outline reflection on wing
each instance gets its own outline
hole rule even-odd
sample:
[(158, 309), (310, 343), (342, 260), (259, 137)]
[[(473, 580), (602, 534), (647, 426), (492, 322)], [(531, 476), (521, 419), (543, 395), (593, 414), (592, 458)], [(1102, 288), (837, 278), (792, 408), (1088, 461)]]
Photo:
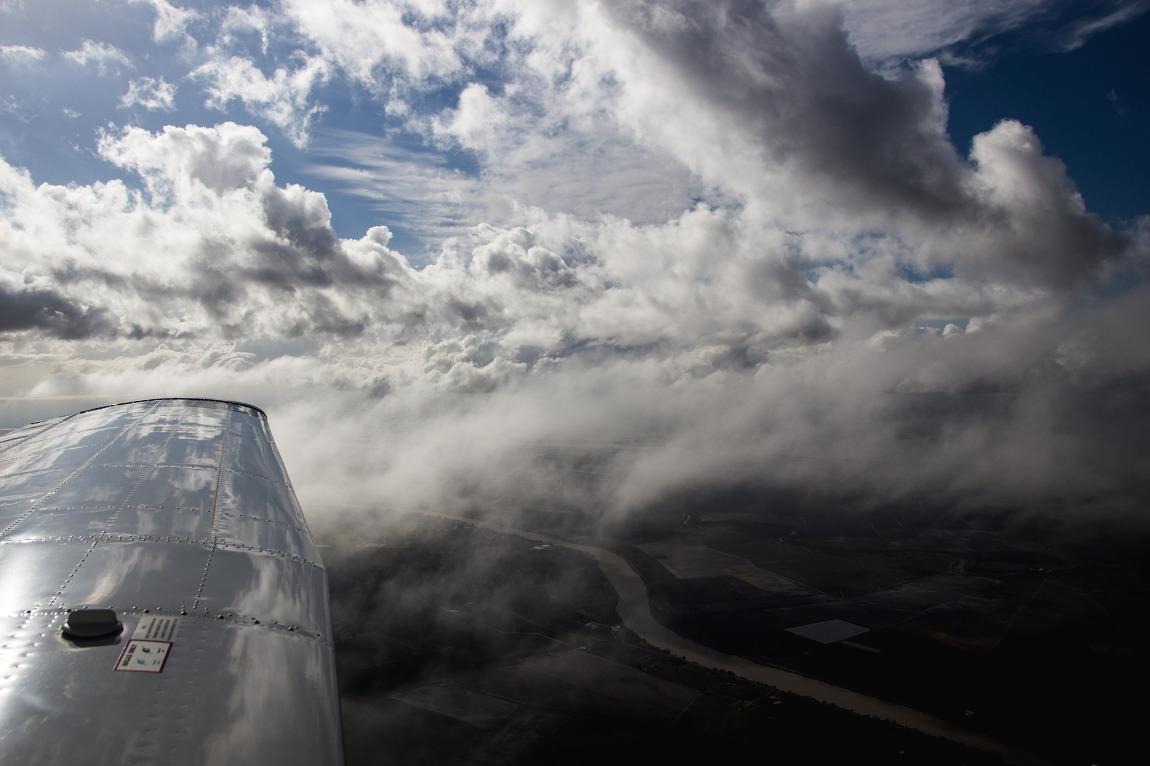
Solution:
[[(328, 764), (342, 762), (326, 575), (261, 410), (237, 403), (167, 398), (117, 405), (37, 424), (4, 435), (0, 443), (0, 657), (0, 761), (45, 764), (84, 763), (228, 764), (273, 763)], [(71, 610), (112, 608), (123, 630), (112, 621), (112, 635), (87, 641), (60, 632)]]

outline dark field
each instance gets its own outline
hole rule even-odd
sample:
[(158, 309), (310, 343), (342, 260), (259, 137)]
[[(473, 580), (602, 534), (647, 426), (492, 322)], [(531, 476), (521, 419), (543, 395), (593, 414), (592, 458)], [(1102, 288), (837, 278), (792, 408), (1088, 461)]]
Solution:
[[(962, 764), (997, 763), (992, 757), (889, 724), (858, 716), (687, 663), (649, 647), (617, 623), (614, 592), (590, 557), (449, 521), (429, 519), (379, 542), (324, 549), (330, 573), (348, 763), (685, 763), (766, 760), (777, 763), (903, 763)], [(754, 588), (719, 577), (708, 585), (687, 579), (692, 595), (677, 602), (680, 592), (653, 574), (675, 628), (705, 633), (712, 622), (698, 615), (718, 615), (714, 644), (730, 641), (738, 631), (735, 605), (754, 597)], [(770, 646), (778, 626), (750, 621), (742, 631)], [(674, 537), (693, 541), (703, 528), (677, 524)], [(818, 671), (831, 675), (851, 672), (819, 657)], [(789, 660), (808, 662), (797, 636)], [(645, 565), (655, 573), (660, 565), (649, 557)]]
[[(926, 711), (1034, 752), (1056, 763), (1135, 763), (1144, 748), (1140, 732), (1149, 706), (1140, 701), (1150, 677), (1150, 624), (1145, 616), (1150, 602), (1149, 535), (1116, 518), (1051, 523), (1052, 515), (1001, 511), (974, 513), (886, 511), (850, 515), (761, 508), (750, 511), (683, 514), (678, 518), (651, 519), (627, 531), (624, 553), (648, 583), (657, 617), (677, 632), (723, 651), (796, 671)], [(836, 619), (852, 624), (858, 635), (824, 643), (788, 630)]]

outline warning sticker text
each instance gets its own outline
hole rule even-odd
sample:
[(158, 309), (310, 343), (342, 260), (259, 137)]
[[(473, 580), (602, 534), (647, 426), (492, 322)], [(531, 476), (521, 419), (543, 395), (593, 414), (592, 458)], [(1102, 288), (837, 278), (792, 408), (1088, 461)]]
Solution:
[(174, 642), (179, 625), (180, 617), (174, 616), (143, 615), (133, 634), (133, 639), (156, 641)]
[(161, 673), (173, 646), (171, 642), (132, 639), (128, 641), (120, 655), (115, 668), (116, 671), (153, 673)]

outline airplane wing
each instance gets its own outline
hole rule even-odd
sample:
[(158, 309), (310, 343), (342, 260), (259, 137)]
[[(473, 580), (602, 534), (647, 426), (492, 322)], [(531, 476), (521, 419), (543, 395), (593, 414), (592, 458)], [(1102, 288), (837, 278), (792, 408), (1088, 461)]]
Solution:
[(343, 759), (326, 574), (261, 410), (238, 403), (190, 399), (159, 399), (104, 407), (9, 432), (0, 439), (0, 762), (16, 764), (340, 764)]

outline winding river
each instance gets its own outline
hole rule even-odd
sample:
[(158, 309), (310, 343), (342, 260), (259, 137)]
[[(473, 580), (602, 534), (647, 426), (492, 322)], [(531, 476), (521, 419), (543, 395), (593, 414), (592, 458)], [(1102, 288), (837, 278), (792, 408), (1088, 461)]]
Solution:
[(859, 714), (894, 723), (930, 736), (941, 738), (998, 756), (1008, 763), (1022, 766), (1045, 765), (1051, 763), (1029, 752), (1008, 745), (992, 737), (974, 732), (935, 716), (790, 671), (758, 663), (704, 646), (674, 632), (656, 620), (651, 612), (647, 585), (624, 558), (605, 548), (572, 542), (533, 532), (442, 514), (428, 514), (491, 531), (574, 550), (593, 557), (618, 594), (618, 613), (624, 625), (649, 644), (708, 668), (732, 673), (742, 678)]

